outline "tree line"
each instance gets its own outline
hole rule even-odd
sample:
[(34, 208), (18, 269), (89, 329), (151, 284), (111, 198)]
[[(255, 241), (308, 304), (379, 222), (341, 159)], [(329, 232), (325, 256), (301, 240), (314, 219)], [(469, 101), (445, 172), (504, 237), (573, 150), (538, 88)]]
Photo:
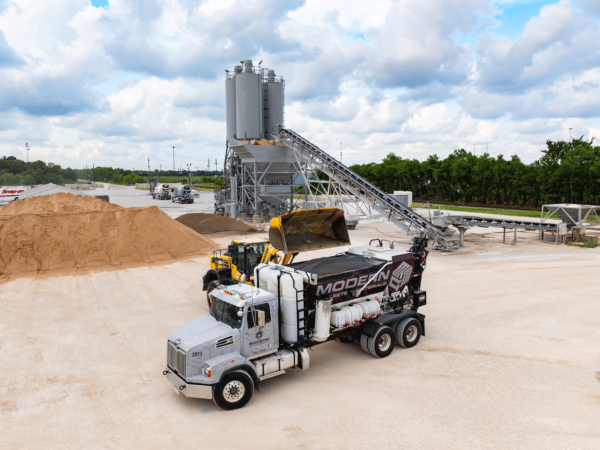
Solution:
[(62, 169), (60, 165), (48, 165), (42, 161), (35, 161), (28, 163), (13, 156), (5, 156), (0, 161), (0, 185), (5, 186), (32, 186), (42, 184), (53, 183), (59, 185), (63, 185), (77, 180), (77, 176), (74, 170), (69, 168)]
[(444, 159), (432, 154), (423, 162), (413, 159), (404, 159), (392, 153), (388, 154), (381, 163), (371, 163), (350, 166), (352, 170), (386, 192), (391, 193), (395, 190), (413, 191), (413, 200), (446, 202), (473, 205), (527, 207), (536, 207), (551, 203), (568, 203), (599, 204), (600, 166), (600, 147), (593, 144), (594, 139), (587, 141), (582, 138), (569, 141), (547, 141), (547, 147), (540, 158), (531, 164), (524, 164), (516, 154), (506, 159), (502, 154), (492, 158), (489, 154), (475, 155), (464, 149), (458, 149)]

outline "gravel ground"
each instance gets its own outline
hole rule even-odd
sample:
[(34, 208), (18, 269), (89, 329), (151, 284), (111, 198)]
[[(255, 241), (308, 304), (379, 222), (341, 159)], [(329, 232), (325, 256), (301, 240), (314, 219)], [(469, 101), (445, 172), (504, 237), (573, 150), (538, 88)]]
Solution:
[[(190, 399), (176, 395), (163, 374), (168, 333), (207, 311), (205, 295), (201, 290), (201, 277), (208, 267), (207, 256), (162, 264), (55, 271), (0, 277), (0, 408), (0, 448), (274, 448), (330, 449), (344, 448), (569, 449), (599, 449), (600, 443), (600, 297), (598, 290), (599, 249), (582, 249), (535, 242), (536, 233), (521, 233), (518, 246), (501, 245), (495, 233), (477, 229), (467, 235), (467, 247), (456, 254), (432, 254), (423, 280), (429, 304), (420, 311), (427, 315), (427, 334), (414, 349), (397, 349), (387, 358), (378, 360), (366, 354), (356, 345), (332, 342), (313, 348), (310, 371), (288, 370), (287, 374), (266, 381), (247, 407), (233, 412), (222, 412), (211, 401)], [(350, 234), (353, 244), (363, 244), (376, 237), (401, 238), (401, 233), (389, 223), (364, 221)], [(210, 235), (224, 247), (233, 236)], [(340, 252), (315, 252), (311, 257)]]

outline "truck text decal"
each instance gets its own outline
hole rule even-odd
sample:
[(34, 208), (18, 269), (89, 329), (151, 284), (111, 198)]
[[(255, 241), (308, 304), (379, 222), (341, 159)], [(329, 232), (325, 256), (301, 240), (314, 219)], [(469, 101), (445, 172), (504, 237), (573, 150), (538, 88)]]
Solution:
[[(329, 284), (317, 286), (317, 296), (325, 294), (330, 294), (359, 287), (367, 283), (372, 275), (363, 275), (358, 278), (355, 277), (328, 283)], [(372, 281), (368, 286), (372, 288), (385, 285), (385, 281), (389, 278), (390, 272), (389, 270), (384, 270), (378, 275), (377, 279)]]

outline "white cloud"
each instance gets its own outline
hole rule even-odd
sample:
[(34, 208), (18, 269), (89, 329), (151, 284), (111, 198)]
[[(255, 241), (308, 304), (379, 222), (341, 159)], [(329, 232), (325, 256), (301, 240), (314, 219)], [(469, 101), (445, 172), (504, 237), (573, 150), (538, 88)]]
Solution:
[[(519, 40), (499, 39), (484, 30), (495, 25), (502, 2), (489, 0), (371, 0), (315, 0), (280, 2), (273, 0), (111, 0), (108, 8), (93, 8), (88, 0), (42, 1), (41, 0), (0, 1), (0, 153), (23, 155), (24, 142), (32, 144), (32, 156), (80, 168), (82, 164), (144, 166), (149, 156), (153, 165), (171, 166), (171, 146), (175, 145), (177, 160), (204, 167), (207, 158), (224, 157), (224, 69), (230, 69), (241, 59), (260, 60), (286, 78), (286, 125), (337, 156), (342, 141), (345, 162), (355, 163), (379, 160), (390, 152), (421, 159), (435, 152), (443, 156), (459, 147), (488, 149), (493, 154), (521, 154), (528, 162), (538, 157), (546, 139), (567, 139), (569, 127), (575, 135), (598, 133), (600, 113), (600, 32), (597, 2), (563, 0), (541, 7), (539, 13), (528, 21)], [(478, 43), (458, 45), (454, 36), (476, 34)]]

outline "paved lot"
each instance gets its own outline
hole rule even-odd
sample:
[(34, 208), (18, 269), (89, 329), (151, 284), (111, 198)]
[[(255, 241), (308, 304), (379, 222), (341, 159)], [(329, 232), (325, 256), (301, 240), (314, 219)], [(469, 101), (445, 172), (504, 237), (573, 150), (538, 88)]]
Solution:
[[(311, 351), (311, 371), (294, 370), (265, 382), (247, 407), (233, 412), (222, 412), (211, 401), (187, 399), (177, 395), (162, 375), (168, 333), (207, 311), (200, 280), (207, 267), (207, 258), (202, 257), (163, 264), (141, 265), (134, 267), (84, 269), (3, 277), (0, 285), (0, 448), (300, 448), (304, 449), (359, 448), (450, 448), (463, 449), (600, 448), (600, 304), (598, 281), (600, 250), (548, 245), (525, 238), (516, 247), (498, 244), (493, 233), (472, 234), (461, 254), (432, 254), (424, 278), (429, 304), (421, 310), (427, 315), (427, 334), (413, 350), (396, 349), (388, 359), (376, 360), (356, 346), (332, 341)], [(372, 237), (403, 237), (390, 223), (363, 222), (351, 235), (353, 244), (367, 243)], [(224, 247), (233, 236), (210, 236)], [(127, 204), (128, 198), (110, 194), (115, 203)]]

